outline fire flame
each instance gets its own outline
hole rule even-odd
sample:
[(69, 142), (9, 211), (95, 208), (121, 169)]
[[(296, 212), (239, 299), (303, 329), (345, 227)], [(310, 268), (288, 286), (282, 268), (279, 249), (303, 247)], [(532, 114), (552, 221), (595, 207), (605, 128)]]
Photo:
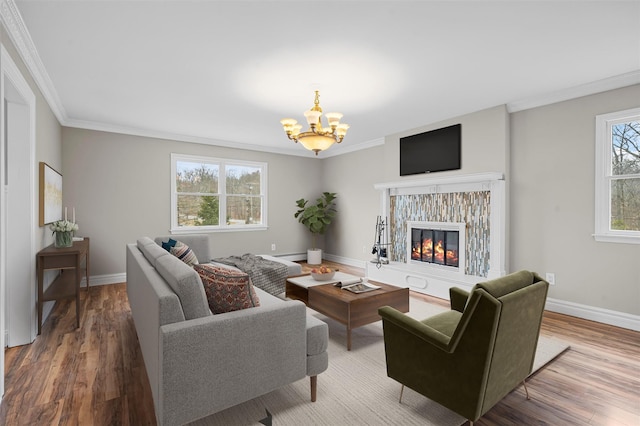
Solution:
[[(443, 240), (439, 240), (434, 244), (431, 238), (422, 239), (422, 244), (414, 245), (411, 252), (411, 259), (416, 260), (431, 259), (433, 255), (434, 263), (445, 264), (445, 252)], [(446, 257), (447, 265), (457, 266), (459, 261), (457, 250), (446, 250)]]

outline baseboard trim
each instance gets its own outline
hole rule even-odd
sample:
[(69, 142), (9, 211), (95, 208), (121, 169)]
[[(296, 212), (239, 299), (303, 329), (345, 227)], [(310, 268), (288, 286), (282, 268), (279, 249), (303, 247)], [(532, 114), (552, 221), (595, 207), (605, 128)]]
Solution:
[[(601, 323), (636, 331), (640, 331), (640, 316), (576, 303), (550, 298), (548, 297), (545, 308), (546, 310), (576, 317)], [(323, 256), (325, 259), (352, 266), (361, 268), (366, 266), (368, 262), (360, 260), (342, 257), (325, 253)]]
[(325, 253), (323, 253), (323, 258), (327, 260), (343, 264), (350, 266), (361, 268), (366, 268), (367, 262), (360, 260), (348, 258)]
[(640, 316), (625, 313), (592, 306), (584, 305), (556, 299), (548, 298), (545, 307), (546, 310), (597, 322), (611, 325), (636, 331), (640, 331)]
[[(117, 274), (112, 274), (98, 275), (94, 276), (94, 275), (90, 276), (90, 287), (96, 286), (113, 284), (122, 283), (126, 282), (126, 273), (121, 273)], [(81, 282), (81, 287), (86, 286), (86, 280), (84, 277)]]
[[(640, 331), (640, 316), (566, 301), (551, 298), (547, 298), (545, 309), (549, 311), (572, 316), (601, 323), (636, 331)], [(126, 273), (90, 276), (90, 286), (106, 285), (126, 282)], [(324, 253), (323, 257), (327, 260), (359, 268), (366, 268), (367, 261)], [(306, 254), (300, 253), (277, 256), (290, 261), (302, 261), (306, 260)], [(82, 287), (86, 282), (83, 278)]]

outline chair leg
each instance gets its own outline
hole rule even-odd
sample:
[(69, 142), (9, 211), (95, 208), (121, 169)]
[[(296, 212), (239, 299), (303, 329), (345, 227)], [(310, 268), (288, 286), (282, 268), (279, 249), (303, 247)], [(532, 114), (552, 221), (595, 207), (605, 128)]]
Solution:
[(403, 385), (405, 384), (402, 384), (400, 393), (399, 402), (401, 405), (402, 401), (403, 391), (405, 386)]
[(529, 394), (526, 384), (525, 380), (523, 380), (523, 384), (525, 391), (526, 395), (526, 399), (529, 400), (531, 399), (529, 395)]
[(311, 402), (315, 402), (316, 401), (317, 393), (317, 376), (310, 376), (311, 397)]

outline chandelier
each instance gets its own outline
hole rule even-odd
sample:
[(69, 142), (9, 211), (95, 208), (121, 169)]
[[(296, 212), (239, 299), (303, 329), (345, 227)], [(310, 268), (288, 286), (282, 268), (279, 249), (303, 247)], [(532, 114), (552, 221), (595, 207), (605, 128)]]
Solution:
[(326, 114), (329, 128), (323, 128), (321, 120), (322, 114), (322, 110), (319, 104), (319, 91), (315, 91), (315, 97), (314, 106), (309, 110), (303, 113), (310, 127), (306, 132), (299, 133), (303, 126), (294, 119), (288, 117), (280, 121), (288, 138), (296, 142), (300, 142), (306, 149), (314, 151), (317, 156), (319, 152), (327, 149), (335, 143), (341, 143), (349, 127), (349, 124), (340, 123), (343, 114), (334, 112)]

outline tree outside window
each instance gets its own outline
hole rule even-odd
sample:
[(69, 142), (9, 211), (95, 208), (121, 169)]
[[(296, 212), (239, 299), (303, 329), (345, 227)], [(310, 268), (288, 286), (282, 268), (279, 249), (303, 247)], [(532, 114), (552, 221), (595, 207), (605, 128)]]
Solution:
[(612, 125), (612, 171), (611, 194), (611, 229), (640, 231), (640, 177), (635, 177), (640, 175), (640, 121), (632, 121)]
[(266, 226), (264, 212), (266, 208), (266, 163), (256, 163), (234, 160), (172, 154), (172, 231), (177, 232), (200, 229), (248, 229)]
[(177, 226), (206, 226), (219, 224), (219, 195), (218, 186), (219, 166), (214, 164), (196, 163), (185, 161), (177, 161), (176, 168), (177, 216)]
[(261, 181), (260, 179), (261, 175), (260, 168), (256, 167), (229, 165), (226, 169), (227, 216), (228, 225), (241, 224), (250, 224), (261, 223)]
[(635, 243), (640, 244), (640, 108), (596, 116), (596, 162), (595, 213), (596, 223), (594, 236), (597, 241), (612, 242)]

